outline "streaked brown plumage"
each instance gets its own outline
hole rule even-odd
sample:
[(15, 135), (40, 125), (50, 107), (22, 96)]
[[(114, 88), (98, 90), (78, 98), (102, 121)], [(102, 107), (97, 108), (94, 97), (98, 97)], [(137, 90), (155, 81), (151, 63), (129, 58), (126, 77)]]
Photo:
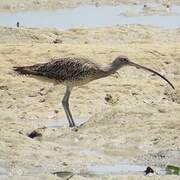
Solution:
[(103, 71), (99, 65), (87, 59), (82, 58), (78, 58), (68, 57), (67, 58), (63, 58), (55, 59), (47, 63), (37, 64), (30, 66), (18, 67), (14, 67), (15, 71), (17, 71), (23, 74), (30, 74), (47, 77), (51, 79), (55, 79), (61, 83), (65, 85), (77, 86), (85, 84), (91, 81), (99, 78), (105, 75)]
[(104, 67), (99, 65), (98, 64), (93, 62), (88, 59), (82, 58), (73, 58), (71, 57), (55, 59), (47, 63), (37, 64), (31, 66), (15, 67), (14, 66), (14, 70), (22, 74), (31, 74), (33, 75), (46, 77), (52, 79), (54, 79), (58, 81), (66, 86), (66, 91), (62, 102), (70, 127), (74, 127), (75, 123), (71, 114), (69, 107), (69, 103), (68, 103), (71, 91), (74, 86), (79, 86), (87, 83), (94, 80), (108, 76), (113, 73), (114, 73), (123, 66), (128, 65), (134, 66), (138, 68), (142, 68), (156, 74), (162, 78), (169, 83), (172, 88), (174, 88), (174, 86), (163, 76), (155, 71), (143, 66), (137, 64), (129, 60), (127, 57), (123, 56), (118, 56), (113, 62)]

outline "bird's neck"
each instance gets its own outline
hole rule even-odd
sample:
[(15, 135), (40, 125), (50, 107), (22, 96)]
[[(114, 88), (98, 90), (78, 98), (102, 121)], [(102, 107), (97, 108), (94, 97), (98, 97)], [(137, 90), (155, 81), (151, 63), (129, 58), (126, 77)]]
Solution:
[(111, 63), (103, 67), (102, 68), (102, 69), (105, 74), (106, 76), (107, 74), (107, 76), (116, 72), (120, 67), (116, 66), (112, 63)]

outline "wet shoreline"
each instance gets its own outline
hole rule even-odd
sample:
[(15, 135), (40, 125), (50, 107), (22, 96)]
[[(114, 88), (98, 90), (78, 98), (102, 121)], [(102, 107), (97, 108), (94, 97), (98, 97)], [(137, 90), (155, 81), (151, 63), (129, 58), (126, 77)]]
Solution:
[[(16, 22), (18, 27), (49, 28), (55, 28), (63, 30), (75, 28), (80, 28), (84, 27), (88, 28), (103, 27), (119, 25), (119, 26), (123, 25), (142, 24), (140, 25), (158, 26), (167, 29), (172, 29), (179, 28), (180, 24), (177, 20), (180, 16), (180, 6), (173, 6), (168, 9), (162, 5), (156, 4), (151, 4), (149, 3), (145, 9), (142, 5), (136, 5), (132, 6), (128, 5), (108, 6), (94, 7), (96, 6), (80, 6), (76, 8), (63, 9), (54, 11), (34, 11), (14, 13), (0, 13), (0, 26), (16, 27)], [(41, 19), (46, 19), (45, 21)]]
[[(94, 180), (98, 179), (115, 179), (130, 180), (149, 179), (178, 180), (180, 176), (174, 175), (153, 174), (147, 177), (143, 173), (147, 166), (152, 167), (155, 171), (162, 170), (169, 164), (179, 166), (180, 162), (180, 120), (180, 85), (179, 81), (180, 75), (180, 33), (179, 28), (169, 30), (152, 26), (134, 24), (136, 25), (117, 25), (109, 27), (77, 28), (66, 30), (60, 30), (51, 28), (7, 27), (0, 27), (0, 136), (0, 178), (13, 179), (59, 179), (57, 171), (65, 180), (73, 174), (71, 180), (78, 180), (90, 178)], [(92, 82), (81, 87), (74, 88), (70, 101), (71, 110), (77, 124), (85, 123), (76, 131), (69, 128), (61, 103), (65, 88), (62, 84), (56, 85), (52, 82), (27, 76), (20, 76), (11, 70), (13, 66), (31, 65), (36, 63), (47, 62), (54, 58), (71, 56), (72, 57), (87, 57), (100, 64), (104, 65), (110, 63), (119, 55), (126, 55), (135, 62), (153, 69), (167, 77), (175, 87), (173, 91), (168, 85), (156, 76), (132, 67), (125, 67), (119, 70), (118, 74)], [(33, 134), (34, 130), (39, 132)], [(33, 136), (29, 136), (32, 132)]]

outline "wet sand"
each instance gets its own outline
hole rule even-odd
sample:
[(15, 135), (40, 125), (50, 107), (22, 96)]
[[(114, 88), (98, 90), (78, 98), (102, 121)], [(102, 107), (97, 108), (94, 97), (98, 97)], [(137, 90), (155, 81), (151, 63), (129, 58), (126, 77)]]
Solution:
[[(118, 26), (110, 28), (76, 29), (65, 31), (42, 29), (25, 29), (1, 28), (0, 31), (5, 33), (1, 36), (0, 53), (0, 80), (1, 84), (0, 89), (1, 93), (0, 108), (1, 112), (0, 135), (1, 139), (0, 160), (0, 166), (5, 168), (19, 179), (21, 175), (43, 179), (43, 177), (57, 179), (50, 172), (66, 170), (76, 172), (86, 168), (86, 166), (93, 165), (115, 164), (125, 161), (132, 164), (163, 167), (167, 164), (180, 164), (179, 152), (180, 142), (180, 113), (180, 85), (179, 81), (180, 69), (179, 59), (180, 55), (180, 44), (178, 38), (179, 30), (167, 31), (152, 27), (142, 26), (134, 26), (122, 27)], [(177, 90), (174, 90), (165, 82), (149, 73), (132, 67), (125, 67), (118, 71), (119, 75), (112, 76), (92, 82), (79, 88), (74, 88), (70, 101), (72, 112), (78, 124), (82, 122), (87, 121), (76, 133), (67, 127), (67, 122), (61, 104), (61, 100), (66, 87), (30, 77), (16, 75), (12, 70), (12, 66), (25, 65), (49, 61), (52, 57), (81, 56), (88, 57), (101, 64), (109, 63), (119, 54), (126, 55), (134, 61), (152, 68), (163, 74), (172, 81)], [(40, 130), (43, 136), (36, 139), (28, 138), (27, 134), (42, 126), (48, 127)], [(147, 179), (143, 176), (132, 175), (117, 176), (122, 179)], [(178, 176), (163, 176), (162, 179), (178, 179)], [(62, 43), (53, 43), (53, 40), (61, 37)], [(71, 179), (84, 179), (85, 177), (74, 175)], [(152, 178), (159, 179), (162, 177), (153, 174)], [(98, 179), (103, 178), (95, 176), (90, 178)], [(53, 125), (62, 125), (52, 129)], [(107, 179), (114, 179), (110, 175)]]
[[(130, 164), (157, 167), (164, 167), (168, 164), (180, 165), (180, 85), (179, 81), (180, 75), (180, 29), (170, 30), (164, 30), (156, 27), (137, 25), (130, 25), (126, 26), (119, 26), (87, 29), (87, 28), (72, 29), (64, 31), (53, 29), (19, 28), (12, 28), (0, 27), (0, 34), (0, 116), (0, 175), (4, 169), (11, 177), (5, 173), (0, 179), (61, 179), (50, 173), (60, 171), (72, 171), (76, 174), (70, 179), (122, 179), (126, 180), (153, 179), (162, 179), (169, 180), (180, 179), (174, 175), (163, 176), (159, 175), (154, 175), (146, 177), (142, 174), (132, 175), (134, 174), (103, 176), (83, 176), (80, 172), (86, 172), (89, 166), (98, 165), (113, 165), (123, 162)], [(12, 66), (27, 65), (49, 61), (53, 57), (79, 56), (88, 57), (100, 64), (105, 64), (110, 62), (119, 55), (126, 55), (135, 62), (149, 67), (166, 76), (174, 85), (176, 89), (174, 90), (160, 78), (142, 70), (131, 67), (125, 67), (119, 70), (118, 74), (95, 81), (73, 90), (70, 101), (70, 107), (77, 123), (87, 122), (76, 132), (67, 127), (67, 121), (61, 103), (65, 88), (62, 84), (56, 85), (52, 82), (46, 81), (39, 78), (18, 75), (12, 70)], [(32, 139), (26, 135), (37, 129), (42, 136)]]
[(174, 4), (178, 5), (180, 4), (179, 0), (174, 0), (170, 1), (166, 0), (159, 1), (153, 0), (150, 1), (146, 0), (115, 0), (111, 1), (107, 0), (84, 0), (86, 1), (78, 0), (70, 0), (66, 1), (52, 0), (36, 0), (38, 1), (30, 0), (29, 1), (23, 0), (1, 0), (0, 7), (0, 11), (6, 12), (13, 11), (11, 12), (17, 11), (21, 11), (45, 9), (49, 10), (50, 9), (52, 10), (62, 8), (69, 8), (76, 7), (82, 5), (94, 5), (98, 7), (98, 6), (105, 5), (113, 5), (113, 6), (121, 4), (121, 3), (126, 4), (135, 5), (140, 4), (145, 5), (143, 4), (154, 3), (158, 3), (164, 5), (170, 5)]

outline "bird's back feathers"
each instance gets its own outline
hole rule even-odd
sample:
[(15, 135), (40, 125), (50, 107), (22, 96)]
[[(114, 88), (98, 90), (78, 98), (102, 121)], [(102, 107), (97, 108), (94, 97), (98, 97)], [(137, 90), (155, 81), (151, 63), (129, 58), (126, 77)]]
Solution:
[[(16, 71), (21, 74), (30, 74), (34, 75), (47, 77), (53, 79), (55, 79), (61, 82), (66, 81), (82, 81), (84, 80), (88, 82), (92, 80), (93, 80), (100, 70), (99, 65), (87, 59), (81, 58), (58, 58), (60, 59), (55, 59), (47, 63), (37, 64), (31, 66), (15, 67), (14, 66), (14, 71)], [(86, 83), (85, 81), (83, 84)]]

